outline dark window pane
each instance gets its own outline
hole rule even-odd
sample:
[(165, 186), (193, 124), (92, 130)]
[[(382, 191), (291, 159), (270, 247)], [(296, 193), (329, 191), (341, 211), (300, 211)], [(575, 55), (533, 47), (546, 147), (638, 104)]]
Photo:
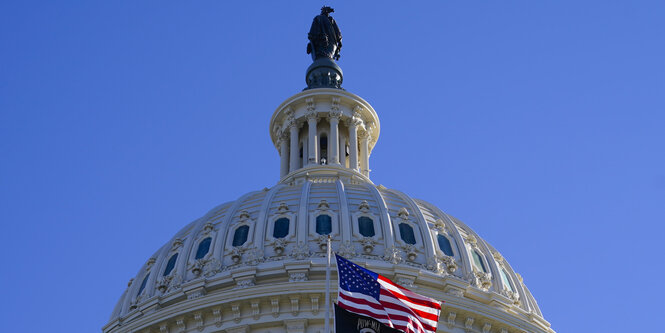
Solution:
[(243, 245), (247, 240), (248, 236), (249, 227), (250, 226), (244, 225), (242, 226), (241, 226), (235, 230), (234, 236), (232, 244), (234, 247)]
[(400, 234), (402, 239), (405, 243), (413, 245), (417, 243), (416, 242), (413, 228), (409, 225), (405, 223), (400, 223), (399, 226)]
[(332, 226), (331, 217), (328, 215), (319, 215), (316, 219), (316, 233), (322, 235), (326, 235), (331, 233), (332, 231)]
[(487, 273), (487, 271), (484, 265), (481, 254), (480, 255), (476, 250), (472, 251), (474, 261), (477, 267), (478, 268), (482, 270), (483, 272)]
[(169, 275), (174, 268), (175, 266), (178, 255), (177, 253), (172, 256), (171, 257), (168, 262), (164, 272), (163, 275), (164, 276), (165, 276)]
[(283, 238), (287, 236), (289, 232), (289, 219), (287, 218), (281, 218), (277, 220), (276, 220), (274, 225), (273, 236), (275, 238)]
[(365, 237), (373, 237), (375, 234), (375, 232), (372, 218), (367, 217), (363, 216), (358, 218), (358, 222), (359, 230), (360, 234)]
[(211, 238), (209, 237), (203, 240), (199, 245), (196, 254), (195, 259), (200, 259), (204, 257), (208, 252), (210, 247), (211, 242)]
[(138, 293), (137, 291), (137, 296), (141, 295), (141, 294), (146, 286), (148, 279), (150, 274), (147, 274), (144, 278), (141, 284)]
[(446, 237), (442, 235), (438, 235), (437, 237), (439, 248), (440, 248), (442, 252), (448, 256), (453, 256), (453, 253), (452, 248), (450, 242), (447, 237)]
[(501, 269), (500, 272), (502, 280), (503, 283), (506, 288), (511, 291), (514, 291), (511, 284), (507, 274), (504, 269)]

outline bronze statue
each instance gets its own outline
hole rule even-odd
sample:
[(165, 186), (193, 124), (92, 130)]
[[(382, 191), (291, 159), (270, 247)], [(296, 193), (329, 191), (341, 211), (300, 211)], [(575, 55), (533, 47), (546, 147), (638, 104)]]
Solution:
[(311, 54), (313, 60), (324, 57), (336, 60), (339, 60), (340, 55), (339, 55), (342, 44), (341, 42), (342, 38), (340, 31), (334, 19), (329, 14), (335, 10), (327, 6), (321, 7), (321, 14), (315, 17), (311, 26), (308, 36), (309, 42), (307, 46), (307, 54)]

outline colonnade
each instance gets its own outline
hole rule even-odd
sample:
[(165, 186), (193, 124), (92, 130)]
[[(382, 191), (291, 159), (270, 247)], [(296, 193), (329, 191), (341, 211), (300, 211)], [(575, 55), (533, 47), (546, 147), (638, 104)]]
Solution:
[[(283, 177), (301, 167), (300, 134), (304, 129), (304, 123), (306, 122), (307, 135), (303, 140), (302, 162), (304, 167), (315, 165), (327, 164), (346, 167), (346, 140), (348, 139), (349, 153), (348, 151), (349, 163), (348, 167), (369, 177), (369, 143), (371, 139), (370, 133), (364, 129), (363, 122), (359, 117), (343, 117), (340, 111), (332, 111), (325, 114), (330, 126), (327, 139), (328, 144), (326, 156), (322, 156), (319, 133), (320, 133), (320, 116), (313, 110), (305, 115), (306, 120), (289, 117), (286, 124), (278, 138), (278, 143), (280, 155), (280, 176)], [(340, 134), (340, 121), (344, 122), (348, 131)]]

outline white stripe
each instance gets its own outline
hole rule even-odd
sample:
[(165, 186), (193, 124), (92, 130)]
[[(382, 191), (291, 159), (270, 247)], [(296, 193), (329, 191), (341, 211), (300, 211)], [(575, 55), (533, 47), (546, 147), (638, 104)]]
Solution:
[(438, 317), (441, 311), (435, 308), (427, 307), (412, 303), (396, 297), (392, 295), (387, 295), (383, 294), (385, 295), (381, 295), (381, 301), (385, 301), (391, 303), (401, 306), (408, 307), (415, 310), (435, 315)]
[(442, 303), (436, 300), (413, 292), (407, 289), (401, 288), (396, 287), (396, 286), (389, 283), (380, 279), (376, 281), (378, 281), (382, 287), (386, 289), (410, 298), (413, 298), (424, 301), (429, 302), (441, 304)]
[[(401, 311), (399, 312), (404, 314), (404, 316), (410, 316), (431, 326), (436, 327), (438, 322), (433, 320), (421, 317), (415, 312), (411, 312)], [(381, 300), (388, 303), (394, 304), (402, 308), (406, 308), (403, 303), (399, 299), (385, 295), (382, 295)], [(386, 312), (390, 313), (390, 311), (400, 311), (386, 308)], [(434, 313), (438, 319), (439, 311), (435, 311)], [(431, 311), (427, 313), (432, 313)]]

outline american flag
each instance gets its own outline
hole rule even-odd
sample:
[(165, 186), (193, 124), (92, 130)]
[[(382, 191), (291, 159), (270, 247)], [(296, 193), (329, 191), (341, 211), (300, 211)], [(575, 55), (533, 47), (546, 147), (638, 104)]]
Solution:
[(409, 333), (435, 333), (441, 307), (441, 302), (415, 293), (398, 285), (386, 278), (376, 273), (355, 264), (336, 254), (339, 283), (338, 306), (354, 313), (371, 317), (388, 326)]

